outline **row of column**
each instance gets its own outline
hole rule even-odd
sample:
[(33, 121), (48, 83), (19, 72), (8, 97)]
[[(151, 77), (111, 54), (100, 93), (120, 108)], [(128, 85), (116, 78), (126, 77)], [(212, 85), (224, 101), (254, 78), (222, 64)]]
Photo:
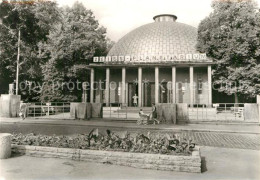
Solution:
[[(194, 67), (190, 66), (189, 70), (190, 78), (190, 104), (194, 104)], [(138, 104), (141, 108), (142, 104), (142, 67), (138, 67)], [(176, 103), (176, 68), (174, 65), (172, 68), (172, 103)], [(155, 104), (159, 103), (159, 67), (155, 67)], [(212, 104), (212, 87), (211, 67), (209, 64), (208, 69), (208, 95), (209, 99), (208, 100), (209, 104)], [(106, 90), (105, 94), (106, 104), (108, 107), (110, 103), (109, 100), (109, 92), (110, 72), (110, 68), (106, 68)], [(122, 103), (125, 104), (126, 96), (125, 86), (126, 82), (126, 69), (124, 66), (122, 69), (122, 96), (121, 94), (122, 99)], [(93, 103), (94, 101), (94, 70), (92, 67), (91, 72), (91, 78), (90, 76), (91, 83), (90, 98), (90, 102)]]

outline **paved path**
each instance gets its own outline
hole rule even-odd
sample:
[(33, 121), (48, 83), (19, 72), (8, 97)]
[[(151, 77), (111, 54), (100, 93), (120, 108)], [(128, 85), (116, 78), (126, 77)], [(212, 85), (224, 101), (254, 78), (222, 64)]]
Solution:
[(250, 134), (244, 134), (230, 133), (210, 132), (197, 132), (185, 133), (184, 131), (183, 136), (192, 137), (192, 138), (196, 144), (206, 146), (219, 147), (234, 148), (243, 149), (247, 149), (260, 150), (260, 135)]
[(196, 180), (259, 180), (260, 178), (259, 168), (260, 156), (260, 151), (239, 149), (203, 147), (201, 147), (202, 165), (202, 173), (186, 173), (180, 172), (162, 171), (142, 169), (105, 164), (91, 163), (79, 161), (75, 161), (66, 159), (44, 158), (37, 158), (24, 156), (16, 157), (4, 160), (0, 160), (0, 179), (34, 180), (53, 179), (68, 180), (72, 179), (79, 180), (86, 179), (105, 180), (103, 179), (120, 180), (124, 179), (133, 180), (151, 180), (156, 179), (164, 180), (168, 179), (189, 180), (189, 179)]
[(23, 121), (19, 118), (4, 118), (0, 117), (0, 125), (3, 124), (38, 124), (61, 125), (66, 125), (94, 127), (104, 127), (108, 128), (112, 127), (123, 128), (143, 129), (158, 130), (172, 130), (177, 131), (210, 132), (224, 132), (231, 133), (260, 134), (260, 128), (259, 124), (225, 124), (216, 122), (215, 124), (209, 124), (205, 123), (201, 124), (178, 124), (176, 125), (166, 124), (141, 126), (131, 122), (127, 121), (120, 121), (116, 120), (116, 121), (105, 119), (94, 119), (89, 121), (79, 120), (74, 120), (52, 119), (38, 119), (28, 118)]

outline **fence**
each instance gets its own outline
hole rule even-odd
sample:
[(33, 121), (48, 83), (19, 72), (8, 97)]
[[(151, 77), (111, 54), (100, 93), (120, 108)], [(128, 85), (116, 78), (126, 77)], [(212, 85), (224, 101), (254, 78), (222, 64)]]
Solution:
[(198, 104), (188, 105), (188, 117), (189, 121), (243, 121), (245, 120), (244, 115), (245, 107), (244, 109), (244, 104), (238, 103), (220, 103), (218, 104), (204, 105)]
[(118, 103), (120, 104), (109, 104), (109, 106), (107, 107), (103, 107), (103, 118), (112, 119), (127, 120), (131, 121), (135, 121), (139, 119), (139, 112), (141, 108), (142, 110), (145, 114), (150, 115), (152, 111), (152, 107), (131, 107), (126, 104)]
[(44, 103), (38, 102), (34, 102), (32, 103), (28, 103), (26, 113), (27, 111), (27, 117), (40, 118), (51, 118), (64, 119), (68, 119), (71, 117), (69, 116), (70, 110), (70, 103), (66, 102), (54, 102)]
[[(186, 104), (178, 104), (176, 109), (177, 113), (177, 121), (180, 122), (184, 121), (187, 122), (209, 121), (213, 121), (248, 122), (259, 122), (258, 109), (257, 104), (225, 103), (220, 103), (218, 104), (212, 104), (208, 105), (204, 104), (192, 104), (194, 105)], [(70, 102), (57, 102), (43, 103), (37, 102), (35, 103), (28, 103), (26, 112), (28, 117), (36, 118), (71, 119), (70, 114)], [(127, 104), (121, 104), (111, 104), (107, 107), (103, 107), (103, 118), (105, 119), (136, 120), (140, 118), (138, 113), (141, 108), (133, 107), (128, 107)], [(150, 114), (152, 110), (151, 107), (143, 107), (144, 114)]]
[(112, 119), (114, 118), (119, 119), (128, 119), (128, 108), (127, 104), (117, 103), (119, 104), (114, 104), (110, 103), (108, 107), (103, 107), (103, 118), (107, 118)]

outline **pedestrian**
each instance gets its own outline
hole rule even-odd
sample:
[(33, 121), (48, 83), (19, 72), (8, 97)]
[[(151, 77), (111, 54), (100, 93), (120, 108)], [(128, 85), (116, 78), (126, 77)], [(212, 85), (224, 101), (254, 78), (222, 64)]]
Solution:
[(26, 102), (25, 104), (22, 100), (20, 103), (20, 109), (19, 116), (20, 116), (22, 120), (24, 120), (26, 116), (26, 111), (27, 107)]
[(138, 100), (138, 96), (135, 94), (133, 97), (133, 102), (135, 107), (137, 107)]
[(157, 110), (155, 105), (153, 102), (152, 107), (152, 120), (154, 121), (154, 125), (155, 123), (159, 124), (160, 122), (161, 121), (157, 120)]

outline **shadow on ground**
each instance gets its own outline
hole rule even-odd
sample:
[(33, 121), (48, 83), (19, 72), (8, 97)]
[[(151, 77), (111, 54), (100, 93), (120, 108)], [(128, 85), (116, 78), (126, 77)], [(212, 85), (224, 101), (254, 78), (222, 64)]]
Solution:
[(205, 157), (201, 157), (201, 172), (203, 173), (207, 171), (206, 162), (206, 158)]

